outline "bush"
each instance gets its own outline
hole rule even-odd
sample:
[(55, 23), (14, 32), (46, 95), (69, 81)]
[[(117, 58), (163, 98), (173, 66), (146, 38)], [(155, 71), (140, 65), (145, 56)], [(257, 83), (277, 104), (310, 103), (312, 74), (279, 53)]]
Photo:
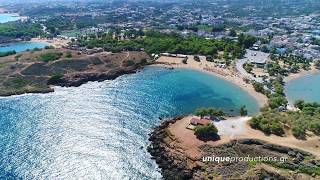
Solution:
[(270, 129), (272, 133), (277, 135), (280, 136), (284, 134), (284, 131), (281, 124), (278, 122), (273, 122), (270, 127)]
[(214, 62), (213, 56), (209, 55), (210, 56), (206, 56), (206, 61), (210, 62)]
[(127, 61), (123, 61), (123, 66), (127, 67), (135, 65), (135, 62), (132, 60), (125, 60)]
[(298, 100), (296, 101), (295, 101), (294, 105), (295, 107), (300, 109), (301, 111), (304, 107), (305, 101), (303, 100)]
[(286, 98), (287, 97), (276, 95), (277, 94), (270, 96), (268, 102), (268, 103), (270, 107), (270, 108), (275, 109), (280, 107), (281, 106), (286, 106), (286, 105), (288, 102)]
[(47, 62), (53, 61), (57, 60), (61, 58), (63, 54), (61, 53), (53, 52), (55, 53), (51, 53), (41, 54), (40, 57), (42, 61)]
[(300, 126), (294, 126), (292, 129), (292, 134), (298, 139), (305, 139), (306, 133), (306, 129)]
[(248, 115), (248, 109), (247, 111), (246, 106), (241, 106), (240, 110), (240, 114), (241, 116), (245, 116)]
[(196, 115), (201, 117), (202, 118), (203, 116), (207, 116), (207, 115), (219, 117), (224, 116), (224, 112), (222, 110), (213, 108), (200, 108), (196, 110), (195, 113)]
[(40, 48), (36, 48), (38, 47), (32, 49), (33, 53), (35, 51), (42, 51), (42, 49)]
[(246, 71), (246, 72), (251, 73), (253, 69), (253, 65), (248, 63), (245, 63), (243, 66)]
[[(273, 134), (280, 136), (281, 136), (284, 134), (284, 130), (282, 125), (279, 121), (278, 119), (272, 119), (268, 117), (270, 116), (264, 115), (260, 115), (262, 116), (254, 117), (249, 121), (249, 125), (254, 129), (256, 129), (260, 130), (266, 134), (268, 135)], [(262, 117), (265, 116), (267, 117)]]
[(50, 45), (51, 46), (45, 46), (44, 49), (54, 49), (54, 46)]
[(309, 127), (310, 131), (311, 131), (317, 135), (320, 135), (320, 122), (319, 121), (315, 121), (310, 124), (310, 129)]
[(67, 51), (65, 57), (68, 58), (72, 58), (72, 52), (71, 51)]
[(256, 92), (263, 93), (265, 93), (263, 84), (261, 83), (255, 82), (254, 81), (253, 86)]
[(217, 137), (218, 130), (215, 125), (211, 124), (208, 125), (198, 126), (195, 128), (195, 135), (198, 137), (196, 138), (205, 139), (213, 139)]
[(187, 64), (187, 58), (184, 58), (182, 61), (183, 64)]
[(200, 62), (200, 57), (198, 56), (194, 56), (194, 60), (198, 62)]

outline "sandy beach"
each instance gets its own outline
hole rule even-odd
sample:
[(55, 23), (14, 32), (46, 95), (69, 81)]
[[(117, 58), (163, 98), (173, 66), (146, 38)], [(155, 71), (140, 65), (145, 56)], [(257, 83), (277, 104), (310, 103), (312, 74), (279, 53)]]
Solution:
[(293, 73), (288, 76), (284, 78), (284, 82), (286, 83), (292, 80), (296, 79), (309, 75), (316, 74), (320, 73), (320, 70), (315, 67), (316, 66), (311, 66), (311, 70), (307, 71), (306, 70), (302, 70), (298, 73)]
[(67, 40), (58, 38), (49, 39), (45, 38), (33, 38), (32, 37), (31, 42), (37, 42), (48, 43), (50, 45), (54, 46), (56, 48), (61, 48), (67, 45), (69, 45), (67, 44), (71, 41)]
[(252, 85), (245, 82), (243, 77), (242, 77), (239, 72), (238, 74), (235, 69), (230, 67), (228, 68), (222, 68), (218, 67), (216, 63), (206, 61), (205, 57), (203, 56), (200, 57), (200, 62), (198, 62), (194, 60), (194, 56), (188, 56), (188, 60), (186, 65), (182, 63), (183, 58), (173, 57), (161, 56), (156, 62), (158, 63), (157, 66), (164, 66), (178, 68), (189, 68), (194, 70), (198, 70), (204, 72), (209, 73), (223, 79), (228, 81), (238, 86), (249, 93), (251, 95), (256, 99), (259, 104), (260, 108), (267, 104), (267, 97), (264, 95), (255, 91)]

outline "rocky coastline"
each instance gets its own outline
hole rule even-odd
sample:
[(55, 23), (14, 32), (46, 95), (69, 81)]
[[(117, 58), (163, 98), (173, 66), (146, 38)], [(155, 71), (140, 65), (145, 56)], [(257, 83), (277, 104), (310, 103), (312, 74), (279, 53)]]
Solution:
[(56, 82), (52, 83), (48, 83), (48, 86), (46, 87), (36, 89), (32, 89), (18, 90), (10, 92), (0, 92), (0, 97), (6, 97), (15, 95), (30, 94), (28, 93), (44, 94), (54, 92), (54, 86), (67, 87), (78, 87), (89, 82), (93, 82), (96, 81), (101, 82), (107, 80), (113, 80), (123, 75), (127, 74), (131, 74), (135, 73), (144, 67), (145, 66), (134, 66), (136, 67), (125, 68), (121, 68), (113, 70), (109, 72), (103, 73), (79, 73), (70, 75), (66, 75), (57, 80)]
[(120, 68), (112, 70), (108, 72), (102, 73), (79, 73), (70, 75), (66, 75), (59, 79), (56, 83), (50, 84), (51, 85), (65, 87), (78, 87), (88, 82), (96, 81), (101, 82), (107, 80), (113, 80), (123, 75), (136, 73), (136, 72), (144, 67), (143, 65), (136, 65), (136, 66), (125, 68)]
[(156, 162), (161, 170), (162, 175), (164, 179), (216, 179), (231, 179), (235, 178), (242, 179), (258, 179), (265, 178), (288, 179), (315, 179), (319, 178), (320, 160), (315, 159), (313, 155), (307, 152), (300, 150), (268, 143), (260, 140), (252, 139), (247, 139), (233, 140), (225, 144), (217, 146), (206, 145), (199, 147), (199, 151), (201, 151), (202, 157), (215, 156), (244, 157), (248, 156), (253, 157), (261, 156), (262, 157), (271, 157), (284, 158), (287, 160), (283, 162), (226, 162), (220, 163), (204, 162), (202, 158), (195, 159), (190, 157), (184, 150), (179, 147), (179, 141), (170, 133), (169, 126), (174, 123), (183, 118), (184, 117), (179, 117), (168, 120), (165, 120), (150, 133), (148, 151)]
[[(80, 54), (75, 51), (62, 50), (46, 50), (31, 52), (26, 52), (18, 55), (19, 61), (17, 61), (16, 56), (11, 56), (5, 59), (3, 57), (3, 64), (0, 68), (0, 96), (4, 96), (19, 95), (29, 93), (49, 93), (54, 91), (54, 86), (69, 87), (77, 87), (91, 81), (98, 81), (113, 80), (122, 75), (135, 73), (146, 66), (154, 63), (146, 53), (137, 51), (106, 54), (102, 53), (89, 56)], [(61, 58), (57, 60), (46, 62), (39, 60), (43, 54), (59, 54), (64, 55), (71, 52), (72, 58)]]

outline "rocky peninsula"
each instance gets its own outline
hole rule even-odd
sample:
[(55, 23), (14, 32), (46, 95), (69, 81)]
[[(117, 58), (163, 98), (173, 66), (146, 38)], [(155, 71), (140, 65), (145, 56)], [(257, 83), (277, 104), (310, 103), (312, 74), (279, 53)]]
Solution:
[(67, 87), (74, 86), (79, 86), (90, 81), (101, 81), (114, 79), (124, 74), (133, 73), (151, 62), (151, 58), (144, 52), (137, 51), (114, 53), (109, 53), (105, 52), (88, 55), (75, 51), (63, 49), (38, 49), (0, 58), (0, 96), (4, 96), (17, 95), (27, 93), (45, 93), (54, 91), (53, 86), (63, 86)]
[[(184, 146), (183, 143), (170, 129), (173, 125), (185, 117), (178, 117), (176, 118), (163, 121), (150, 135), (150, 143), (148, 150), (161, 169), (164, 179), (253, 179), (269, 178), (282, 179), (319, 179), (320, 161), (312, 154), (299, 149), (291, 148), (270, 143), (256, 139), (242, 139), (232, 140), (226, 143), (212, 142), (206, 142), (196, 148), (196, 151)], [(220, 157), (239, 158), (238, 161), (231, 162), (226, 160), (217, 162), (214, 157)]]

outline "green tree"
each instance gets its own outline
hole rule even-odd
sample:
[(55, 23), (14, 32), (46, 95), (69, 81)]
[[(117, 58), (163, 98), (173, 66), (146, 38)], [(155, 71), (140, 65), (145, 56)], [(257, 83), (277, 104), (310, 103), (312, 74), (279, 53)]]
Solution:
[(196, 138), (203, 139), (212, 139), (216, 138), (218, 131), (218, 130), (215, 125), (211, 124), (207, 125), (197, 126), (195, 129), (195, 135), (198, 137)]
[(292, 129), (292, 134), (298, 139), (305, 139), (306, 133), (305, 131), (307, 130), (303, 127), (301, 126), (294, 126)]
[(256, 92), (264, 93), (264, 87), (262, 83), (255, 82), (254, 81), (253, 86)]
[(213, 117), (215, 116), (218, 117), (224, 116), (224, 112), (222, 110), (213, 108), (209, 108), (205, 111), (207, 111), (207, 115), (209, 115)]
[(236, 31), (233, 29), (231, 29), (229, 33), (229, 36), (234, 37), (238, 36), (237, 35)]
[(204, 108), (201, 108), (197, 109), (195, 113), (196, 115), (201, 117), (202, 119), (203, 117), (204, 116), (208, 115), (208, 110)]
[(304, 100), (298, 100), (296, 101), (295, 101), (294, 105), (295, 107), (300, 109), (301, 110), (304, 108), (305, 102)]
[(245, 105), (243, 106), (241, 106), (240, 111), (240, 115), (243, 116), (247, 116), (248, 114), (248, 112)]

